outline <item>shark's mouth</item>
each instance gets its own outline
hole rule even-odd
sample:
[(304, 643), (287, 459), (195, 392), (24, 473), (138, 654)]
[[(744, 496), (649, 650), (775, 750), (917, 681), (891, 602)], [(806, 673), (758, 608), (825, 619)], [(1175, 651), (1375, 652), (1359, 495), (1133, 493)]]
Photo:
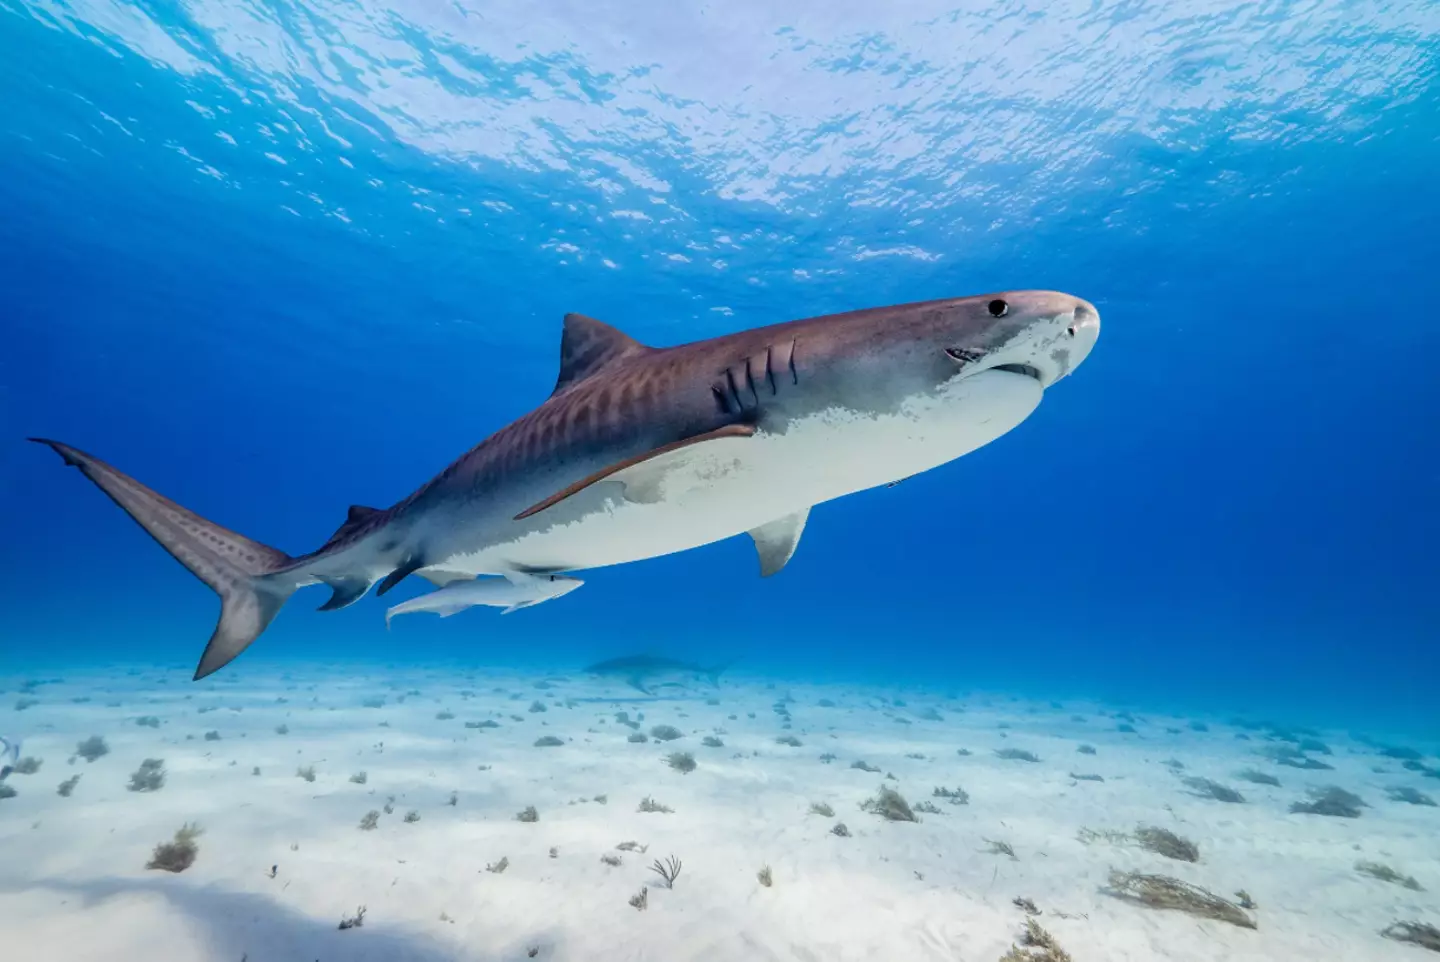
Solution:
[[(1029, 377), (1044, 384), (1045, 379), (1041, 371), (1033, 366), (1021, 363), (1007, 363), (972, 371), (964, 371), (965, 375), (977, 374), (986, 371), (1001, 371)], [(961, 365), (972, 365), (984, 358), (986, 353), (982, 350), (961, 348), (945, 348), (945, 354)]]
[(998, 365), (987, 370), (1003, 371), (1026, 376), (1043, 383), (1044, 378), (1041, 372), (1036, 368), (1027, 364), (1013, 363)]
[[(967, 370), (966, 374), (977, 374), (990, 370), (1003, 371), (1026, 376), (1043, 383), (1044, 377), (1040, 370), (1030, 365), (1021, 363), (1007, 363), (984, 368), (971, 372)], [(987, 353), (984, 349), (966, 348), (945, 348), (945, 354), (952, 360), (961, 365), (973, 365), (985, 358)]]

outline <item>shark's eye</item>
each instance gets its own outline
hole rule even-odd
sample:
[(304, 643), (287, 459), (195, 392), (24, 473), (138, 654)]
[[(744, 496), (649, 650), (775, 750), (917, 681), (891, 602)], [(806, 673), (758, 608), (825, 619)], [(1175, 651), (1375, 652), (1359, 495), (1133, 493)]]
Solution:
[(1067, 332), (1070, 337), (1075, 337), (1078, 329), (1076, 325), (1072, 325), (1067, 328)]
[(993, 299), (987, 306), (988, 312), (994, 317), (1001, 317), (1007, 314), (1009, 309), (1007, 302), (1002, 299)]

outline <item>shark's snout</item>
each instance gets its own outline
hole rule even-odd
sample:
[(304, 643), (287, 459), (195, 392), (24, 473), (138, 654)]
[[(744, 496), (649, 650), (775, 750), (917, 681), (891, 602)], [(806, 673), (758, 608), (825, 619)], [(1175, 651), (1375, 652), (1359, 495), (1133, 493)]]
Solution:
[(1077, 299), (1078, 302), (1073, 313), (1073, 320), (1067, 332), (1073, 337), (1078, 336), (1083, 332), (1089, 331), (1094, 336), (1098, 336), (1100, 322), (1099, 313), (1093, 305), (1086, 301)]
[(1051, 352), (1051, 359), (1055, 362), (1056, 374), (1046, 385), (1067, 375), (1086, 359), (1097, 341), (1100, 329), (1100, 316), (1098, 310), (1087, 301), (1077, 298), (1065, 330), (1065, 335)]
[(1070, 373), (1087, 358), (1098, 338), (1100, 323), (1099, 311), (1089, 302), (1073, 296), (1039, 291), (1033, 295), (1012, 295), (1014, 302), (994, 298), (987, 306), (991, 316), (999, 318), (1013, 311), (1021, 312), (1024, 323), (995, 347), (946, 347), (945, 354), (963, 367), (964, 376), (995, 371), (1031, 378), (1047, 388)]

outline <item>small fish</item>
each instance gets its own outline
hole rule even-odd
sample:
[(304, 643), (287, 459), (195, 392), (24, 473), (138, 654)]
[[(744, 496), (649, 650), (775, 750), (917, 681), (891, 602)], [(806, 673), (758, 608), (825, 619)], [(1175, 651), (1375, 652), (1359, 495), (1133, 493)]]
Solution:
[(488, 578), (451, 584), (441, 589), (389, 608), (386, 613), (387, 629), (393, 616), (414, 612), (431, 611), (447, 617), (473, 606), (482, 605), (502, 608), (505, 614), (561, 596), (583, 585), (583, 580), (562, 575), (533, 575), (516, 572), (501, 578)]
[(17, 739), (0, 736), (0, 780), (2, 780), (12, 772), (20, 757), (20, 741)]

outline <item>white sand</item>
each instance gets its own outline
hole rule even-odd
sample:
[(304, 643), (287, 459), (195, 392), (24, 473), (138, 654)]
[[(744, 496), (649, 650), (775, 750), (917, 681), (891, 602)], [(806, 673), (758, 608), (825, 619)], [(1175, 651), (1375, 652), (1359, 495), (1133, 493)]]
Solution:
[[(578, 960), (997, 960), (1018, 937), (1025, 916), (1011, 901), (1025, 895), (1044, 911), (1039, 920), (1079, 962), (1086, 960), (1374, 960), (1429, 956), (1377, 934), (1397, 918), (1440, 923), (1440, 809), (1387, 801), (1383, 788), (1404, 784), (1440, 796), (1440, 785), (1340, 734), (1325, 733), (1335, 771), (1295, 771), (1254, 755), (1269, 740), (1209, 718), (1209, 732), (1190, 731), (1187, 720), (1144, 715), (1126, 735), (1100, 705), (1036, 705), (1000, 696), (955, 699), (850, 688), (751, 683), (739, 678), (647, 699), (622, 684), (551, 675), (551, 689), (536, 689), (537, 675), (429, 672), (336, 676), (320, 668), (267, 675), (237, 668), (196, 685), (174, 670), (77, 676), (37, 687), (34, 707), (14, 712), (19, 678), (0, 683), (0, 731), (24, 738), (24, 754), (44, 759), (39, 773), (9, 777), (18, 797), (0, 801), (0, 959), (196, 961), (503, 960), (527, 958)], [(1132, 904), (1105, 892), (1110, 868), (1178, 876), (1227, 897), (1242, 887), (1255, 899), (1257, 931)], [(1169, 828), (1200, 845), (1199, 864), (1172, 861), (1129, 844), (1078, 841), (1079, 828), (1130, 831), (1140, 822)], [(1331, 784), (1355, 791), (1371, 805), (1358, 820), (1287, 813), (1306, 787)], [(888, 774), (909, 802), (934, 801), (942, 811), (914, 823), (887, 822), (858, 808)], [(181, 875), (144, 869), (154, 846), (190, 820), (203, 826), (196, 863)], [(1244, 805), (1190, 795), (1165, 760), (1243, 791)], [(616, 710), (685, 732), (676, 742), (629, 744)], [(146, 756), (165, 759), (167, 783), (154, 794), (127, 791), (128, 776)], [(1387, 862), (1424, 885), (1422, 893), (1357, 874), (1357, 860)], [(66, 764), (78, 740), (95, 733), (109, 740), (110, 755)], [(684, 862), (672, 891), (647, 867), (671, 853)], [(1251, 765), (1277, 775), (1284, 787), (1252, 785), (1233, 776)], [(675, 750), (692, 751), (699, 768), (681, 775), (663, 760)], [(392, 795), (395, 809), (371, 832), (356, 826)], [(929, 798), (935, 786), (964, 787), (969, 805)], [(1033, 750), (1040, 763), (997, 759), (1004, 746)], [(364, 927), (339, 932), (337, 921), (365, 905)], [(645, 795), (674, 808), (673, 814), (636, 812)], [(1017, 858), (987, 854), (987, 839), (1010, 842)], [(786, 696), (794, 723), (787, 731), (772, 706)], [(59, 781), (82, 774), (71, 798), (56, 795)], [(807, 813), (811, 801), (833, 805), (835, 818)], [(514, 820), (527, 804), (539, 810), (538, 824)], [(614, 850), (627, 839), (649, 846), (644, 854)], [(700, 738), (719, 731), (725, 747), (703, 748)], [(755, 872), (770, 865), (775, 885), (762, 888)], [(545, 734), (565, 739), (563, 747), (534, 747)], [(626, 903), (646, 885), (646, 912)], [(875, 775), (849, 767), (858, 758), (881, 768)], [(141, 714), (161, 718), (159, 730), (135, 724)], [(1100, 773), (1105, 782), (1074, 781), (1069, 773)], [(316, 767), (313, 784), (295, 775), (302, 764)], [(469, 730), (462, 723), (487, 719), (501, 727)], [(802, 747), (777, 745), (779, 734), (794, 734)], [(507, 856), (503, 875), (483, 868)], [(843, 820), (853, 837), (829, 834)]]

